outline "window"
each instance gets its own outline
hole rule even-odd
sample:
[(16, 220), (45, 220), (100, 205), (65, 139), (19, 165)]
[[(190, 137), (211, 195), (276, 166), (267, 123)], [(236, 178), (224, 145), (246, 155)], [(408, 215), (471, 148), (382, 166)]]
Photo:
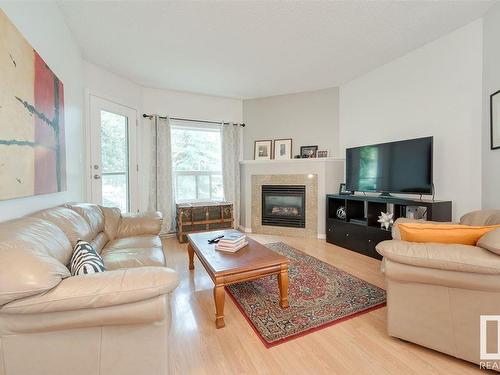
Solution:
[(101, 110), (101, 151), (102, 173), (102, 202), (104, 206), (117, 207), (123, 212), (129, 212), (129, 196), (128, 181), (129, 177), (128, 168), (128, 120), (126, 116)]
[(172, 121), (171, 126), (172, 160), (176, 202), (219, 200), (223, 200), (222, 167), (222, 160), (221, 137), (220, 127), (203, 124), (189, 123), (182, 121)]

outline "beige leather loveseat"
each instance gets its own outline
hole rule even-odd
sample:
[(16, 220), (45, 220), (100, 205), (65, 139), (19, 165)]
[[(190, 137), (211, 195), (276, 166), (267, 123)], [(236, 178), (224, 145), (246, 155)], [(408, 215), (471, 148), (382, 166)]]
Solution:
[[(118, 209), (101, 207), (90, 204), (69, 204), (39, 212), (24, 218), (0, 223), (0, 375), (34, 375), (83, 374), (88, 375), (167, 374), (167, 335), (170, 315), (168, 295), (178, 285), (178, 276), (175, 271), (166, 267), (159, 234), (162, 217), (159, 213), (121, 214)], [(107, 272), (72, 277), (67, 267), (72, 253), (72, 247), (79, 238), (91, 242), (103, 258)]]
[[(393, 240), (381, 242), (377, 247), (377, 251), (383, 256), (382, 269), (386, 277), (388, 328), (389, 335), (413, 342), (468, 361), (489, 366), (498, 369), (500, 364), (498, 360), (480, 361), (480, 315), (500, 315), (500, 255), (479, 246), (427, 243), (412, 243), (400, 240), (397, 220), (393, 229)], [(491, 225), (500, 224), (500, 210), (486, 210), (469, 213), (461, 218), (460, 224), (473, 225)], [(489, 349), (495, 350), (497, 336), (490, 331), (487, 337)], [(497, 231), (491, 238), (500, 238)]]

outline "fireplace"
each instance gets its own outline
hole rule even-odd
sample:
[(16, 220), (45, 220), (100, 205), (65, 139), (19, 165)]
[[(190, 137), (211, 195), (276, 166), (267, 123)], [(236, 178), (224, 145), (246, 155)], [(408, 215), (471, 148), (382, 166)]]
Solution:
[(305, 193), (306, 187), (303, 185), (262, 185), (262, 214), (261, 225), (267, 225), (287, 227), (305, 228)]

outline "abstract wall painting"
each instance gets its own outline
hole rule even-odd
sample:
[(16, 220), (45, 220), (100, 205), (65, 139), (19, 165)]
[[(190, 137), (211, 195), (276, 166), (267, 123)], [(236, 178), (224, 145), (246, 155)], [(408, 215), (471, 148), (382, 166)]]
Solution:
[(64, 85), (0, 9), (0, 200), (66, 191), (66, 162), (64, 108)]

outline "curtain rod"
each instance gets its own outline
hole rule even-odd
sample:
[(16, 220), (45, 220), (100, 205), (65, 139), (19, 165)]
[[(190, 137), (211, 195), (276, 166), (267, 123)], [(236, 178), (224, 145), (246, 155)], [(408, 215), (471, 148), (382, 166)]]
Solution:
[[(191, 119), (174, 117), (170, 117), (170, 119), (175, 120), (203, 123), (214, 124), (221, 124), (228, 125), (232, 123), (226, 122), (219, 122), (215, 121), (199, 120)], [(153, 118), (153, 115), (145, 114), (143, 114), (143, 118), (147, 118), (149, 119)], [(234, 126), (238, 126), (245, 127), (245, 123), (233, 123)], [(157, 116), (161, 119), (167, 119), (167, 116)]]

